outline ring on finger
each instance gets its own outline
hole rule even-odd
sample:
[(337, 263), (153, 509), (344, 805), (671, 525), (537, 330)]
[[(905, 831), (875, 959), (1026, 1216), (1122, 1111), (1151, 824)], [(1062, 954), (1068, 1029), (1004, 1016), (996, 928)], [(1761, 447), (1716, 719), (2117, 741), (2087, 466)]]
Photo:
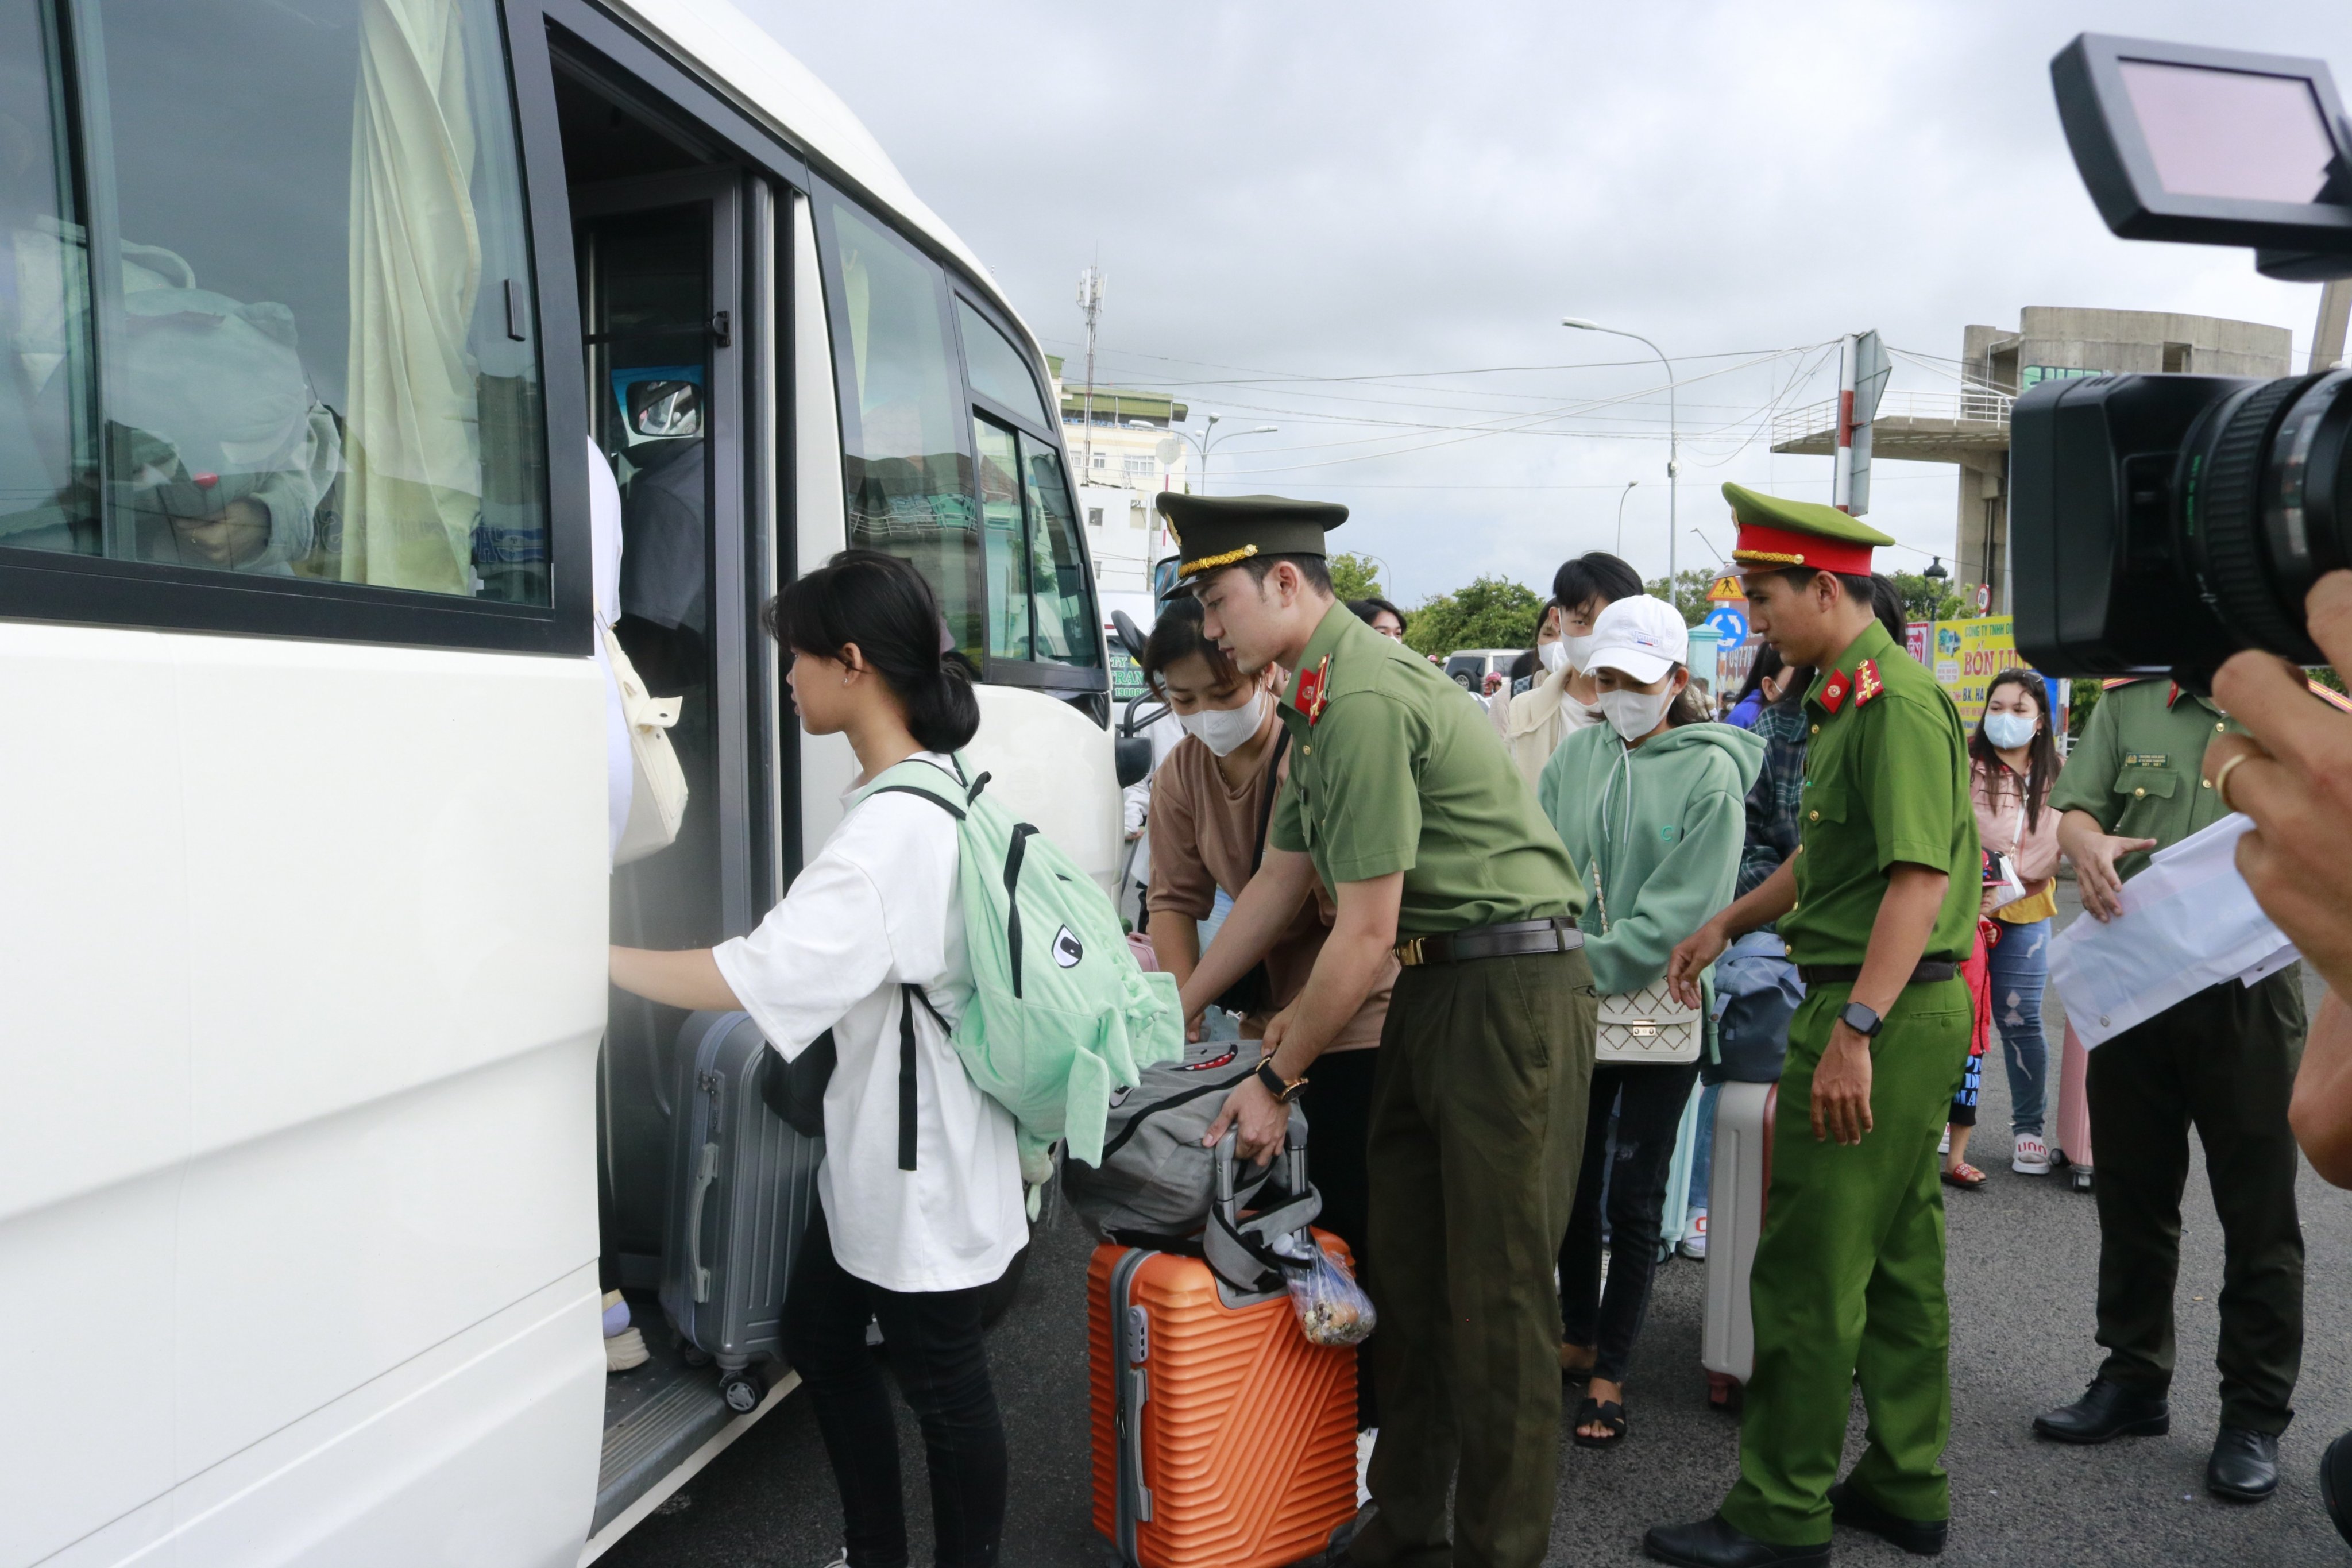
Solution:
[(2214, 790), (2225, 811), (2235, 813), (2238, 809), (2231, 802), (2228, 791), (2230, 778), (2234, 769), (2253, 755), (2251, 751), (2240, 750), (2225, 759), (2217, 770), (2212, 782)]

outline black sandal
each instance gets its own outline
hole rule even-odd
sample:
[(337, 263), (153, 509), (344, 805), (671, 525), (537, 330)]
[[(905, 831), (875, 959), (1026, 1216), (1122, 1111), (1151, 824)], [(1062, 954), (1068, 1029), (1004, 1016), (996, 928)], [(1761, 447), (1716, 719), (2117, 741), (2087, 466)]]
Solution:
[[(1580, 1403), (1572, 1425), (1573, 1441), (1577, 1446), (1598, 1449), (1614, 1447), (1624, 1439), (1628, 1428), (1622, 1404), (1617, 1401), (1599, 1401), (1588, 1396)], [(1610, 1428), (1611, 1436), (1595, 1437), (1585, 1433), (1583, 1427), (1595, 1422)]]

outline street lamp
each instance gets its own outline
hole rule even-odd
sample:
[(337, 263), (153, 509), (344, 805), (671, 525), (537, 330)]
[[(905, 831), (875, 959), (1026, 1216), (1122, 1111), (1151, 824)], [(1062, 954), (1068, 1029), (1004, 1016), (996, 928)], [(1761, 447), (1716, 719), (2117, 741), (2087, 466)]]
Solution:
[(1639, 334), (1601, 325), (1584, 318), (1564, 317), (1561, 323), (1564, 327), (1621, 336), (1642, 342), (1658, 356), (1669, 378), (1670, 416), (1670, 452), (1667, 468), (1670, 489), (1669, 563), (1668, 583), (1671, 593), (1676, 574), (1678, 531), (1675, 500), (1675, 482), (1678, 468), (1678, 421), (1676, 381), (1671, 362), (1654, 343)]
[(1638, 479), (1628, 481), (1621, 494), (1620, 504), (1617, 512), (1616, 553), (1622, 560), (1622, 516), (1625, 500), (1629, 498), (1631, 490), (1638, 485)]
[(1948, 570), (1942, 565), (1939, 554), (1931, 557), (1931, 564), (1923, 574), (1924, 577), (1932, 581), (1942, 582), (1948, 580), (1949, 576)]
[(1200, 454), (1199, 493), (1206, 494), (1206, 479), (1211, 450), (1215, 443), (1236, 436), (1277, 433), (1279, 426), (1265, 426), (1226, 432), (1220, 436), (1213, 429), (1222, 417), (1220, 414), (1211, 412), (1206, 416), (1206, 426), (1199, 436), (1171, 424), (1171, 432), (1192, 444)]

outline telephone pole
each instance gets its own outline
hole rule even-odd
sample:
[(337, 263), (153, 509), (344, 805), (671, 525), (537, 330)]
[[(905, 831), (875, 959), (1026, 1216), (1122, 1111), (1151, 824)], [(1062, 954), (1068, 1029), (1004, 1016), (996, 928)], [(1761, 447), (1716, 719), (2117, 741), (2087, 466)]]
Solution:
[(1085, 384), (1082, 405), (1085, 432), (1081, 483), (1094, 483), (1092, 469), (1093, 403), (1097, 322), (1105, 290), (1105, 279), (1097, 266), (1090, 264), (1082, 271), (1076, 300), (1083, 313), (1086, 326)]

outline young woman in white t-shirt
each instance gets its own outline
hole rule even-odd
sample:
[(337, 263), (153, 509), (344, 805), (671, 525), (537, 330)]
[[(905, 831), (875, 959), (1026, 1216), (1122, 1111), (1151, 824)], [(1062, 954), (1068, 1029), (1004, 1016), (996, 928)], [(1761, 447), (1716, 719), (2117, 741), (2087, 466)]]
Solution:
[(884, 771), (912, 757), (943, 768), (977, 730), (978, 705), (923, 577), (898, 557), (853, 549), (792, 584), (763, 612), (763, 624), (793, 656), (786, 680), (809, 734), (846, 733), (862, 769), (844, 818), (757, 930), (711, 949), (666, 952), (614, 947), (611, 973), (618, 987), (677, 1007), (746, 1010), (787, 1062), (830, 1028), (839, 1060), (824, 1095), (826, 1148), (814, 1216), (787, 1292), (784, 1350), (808, 1386), (845, 1503), (848, 1563), (856, 1568), (904, 1568), (908, 1556), (895, 1428), (884, 1380), (866, 1346), (867, 1318), (878, 1321), (896, 1377), (924, 1431), (940, 1568), (988, 1568), (997, 1563), (1006, 1491), (1006, 1444), (982, 1341), (982, 1299), (1027, 1239), (1013, 1118), (972, 1084), (940, 1022), (917, 1005), (917, 1168), (899, 1168), (899, 1013), (915, 984), (951, 1026), (973, 994), (959, 894), (957, 823), (935, 805), (903, 793), (862, 793)]

